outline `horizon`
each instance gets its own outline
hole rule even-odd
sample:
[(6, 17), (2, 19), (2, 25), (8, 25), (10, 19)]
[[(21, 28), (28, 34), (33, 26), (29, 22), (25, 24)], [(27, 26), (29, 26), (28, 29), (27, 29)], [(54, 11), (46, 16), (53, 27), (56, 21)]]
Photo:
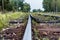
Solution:
[(29, 3), (31, 7), (31, 11), (34, 9), (40, 9), (44, 11), (43, 4), (43, 0), (25, 0), (26, 3), (27, 1), (28, 5)]

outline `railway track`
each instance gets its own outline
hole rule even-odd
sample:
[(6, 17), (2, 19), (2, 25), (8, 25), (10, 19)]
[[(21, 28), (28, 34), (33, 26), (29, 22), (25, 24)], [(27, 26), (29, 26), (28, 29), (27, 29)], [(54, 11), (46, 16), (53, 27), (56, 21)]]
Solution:
[[(0, 40), (32, 40), (32, 36), (31, 25), (31, 17), (29, 16), (27, 24), (24, 25), (22, 20), (21, 19), (19, 20), (12, 20), (9, 22), (10, 24), (9, 23), (10, 27), (12, 23), (12, 25), (16, 25), (16, 27), (13, 27), (12, 29), (12, 27), (4, 29), (3, 32), (2, 38), (0, 34)], [(21, 20), (21, 21), (20, 22), (20, 20)], [(22, 24), (23, 24), (23, 25), (22, 26)]]
[[(40, 32), (38, 32), (38, 35), (36, 35), (43, 38), (43, 37), (50, 37), (49, 40), (57, 40), (58, 39), (57, 36), (60, 37), (60, 28), (57, 27), (57, 28), (55, 28), (53, 27), (52, 29), (51, 27), (47, 26), (47, 28), (45, 28), (42, 26), (43, 28), (40, 28), (41, 26), (35, 28), (35, 26), (34, 27), (32, 26), (33, 24), (32, 24), (32, 20), (35, 20), (35, 18), (34, 17), (32, 17), (32, 15), (29, 16), (29, 18), (28, 18), (27, 26), (23, 28), (23, 27), (17, 27), (17, 29), (16, 28), (9, 29), (9, 31), (6, 31), (9, 32), (10, 31), (11, 32), (14, 34), (14, 36), (11, 36), (14, 37), (15, 36), (15, 32), (19, 33), (19, 32), (22, 32), (23, 34), (20, 34), (22, 36), (22, 38), (19, 36), (17, 38), (21, 38), (21, 39), (16, 39), (16, 40), (38, 40), (38, 39), (34, 38), (35, 32), (33, 32), (34, 31), (34, 28)], [(13, 21), (9, 23), (12, 23), (13, 22), (13, 23), (18, 23), (17, 21), (14, 22)], [(43, 22), (41, 21), (40, 23), (46, 23), (46, 22)], [(23, 23), (21, 21), (19, 23)], [(56, 23), (56, 22), (52, 22), (52, 23)], [(0, 40), (4, 40), (4, 38)], [(50, 23), (50, 22), (47, 22), (47, 23)], [(9, 40), (9, 39), (6, 39), (6, 40)], [(11, 39), (11, 40), (14, 40), (14, 39)], [(10, 35), (10, 33), (8, 33)], [(6, 32), (3, 32), (6, 33)], [(13, 29), (15, 29), (13, 30)], [(58, 35), (56, 36), (56, 35)], [(42, 36), (44, 36), (42, 37)], [(51, 37), (53, 37), (51, 38)], [(45, 15), (46, 16), (46, 15)], [(58, 23), (58, 22), (57, 22)], [(22, 29), (21, 28), (22, 28)], [(15, 31), (14, 30), (15, 30)], [(19, 31), (20, 30), (20, 31)], [(33, 30), (33, 31), (32, 30)], [(14, 32), (13, 31), (14, 31)], [(5, 35), (5, 34), (4, 34)], [(7, 37), (8, 37), (8, 36)], [(15, 38), (16, 38), (16, 37)], [(53, 38), (53, 39), (52, 38)]]
[[(32, 20), (36, 21), (39, 25), (36, 26), (36, 25), (32, 25), (32, 32), (34, 33), (32, 35), (33, 35), (33, 40), (47, 40), (47, 39), (44, 39), (44, 38), (48, 38), (48, 40), (58, 40), (60, 36), (60, 28), (59, 28), (60, 26), (58, 27), (58, 26), (55, 26), (53, 25), (55, 23), (57, 24), (57, 23), (60, 23), (60, 20), (57, 21), (51, 21), (51, 22), (48, 21), (49, 22), (42, 21), (38, 19), (37, 17), (33, 17), (33, 16), (31, 16)], [(52, 23), (53, 26), (50, 25), (48, 25)], [(49, 16), (49, 15), (44, 15), (44, 16)], [(60, 18), (60, 17), (57, 17), (57, 18)], [(56, 17), (56, 16), (55, 16)], [(42, 24), (43, 23), (43, 24)]]
[[(22, 40), (24, 35), (27, 23), (27, 18), (24, 19), (23, 17), (23, 19), (21, 18), (17, 19), (11, 20), (9, 22), (9, 26), (7, 28), (3, 28), (3, 29), (0, 33), (0, 40)], [(25, 21), (24, 22), (24, 20), (25, 20)]]
[(27, 26), (25, 32), (23, 39), (24, 40), (32, 40), (32, 35), (31, 24), (31, 19), (30, 15), (28, 21)]

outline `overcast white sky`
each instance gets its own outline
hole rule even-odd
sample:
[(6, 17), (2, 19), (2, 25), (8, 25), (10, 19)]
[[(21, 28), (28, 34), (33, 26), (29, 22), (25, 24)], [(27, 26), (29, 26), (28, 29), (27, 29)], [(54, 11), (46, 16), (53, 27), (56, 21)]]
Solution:
[(25, 2), (29, 3), (31, 7), (31, 10), (35, 9), (39, 9), (44, 10), (43, 7), (43, 3), (42, 5), (43, 0), (25, 0)]

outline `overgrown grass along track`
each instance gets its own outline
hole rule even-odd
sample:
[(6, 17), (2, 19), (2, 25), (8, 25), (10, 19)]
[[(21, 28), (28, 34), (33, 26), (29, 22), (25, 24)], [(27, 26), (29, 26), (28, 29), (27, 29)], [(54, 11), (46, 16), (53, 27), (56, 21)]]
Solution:
[(33, 15), (32, 13), (32, 18), (36, 20), (35, 21), (39, 22), (48, 23), (54, 23), (52, 22), (56, 23), (60, 22), (60, 17), (58, 16), (49, 15), (45, 15), (34, 13)]
[[(32, 34), (33, 40), (51, 40), (55, 39), (58, 40), (60, 37), (60, 30), (59, 32), (60, 28), (60, 23), (37, 23), (36, 21), (32, 20)], [(51, 39), (51, 37), (52, 37), (52, 38)]]
[(36, 14), (47, 15), (52, 16), (56, 16), (60, 17), (60, 12), (36, 12), (34, 13), (30, 13), (32, 14)]
[[(14, 40), (12, 39), (17, 40), (22, 40), (23, 38), (23, 37), (26, 27), (29, 14), (28, 13), (18, 12), (14, 12), (16, 13), (4, 14), (0, 14), (1, 16), (0, 21), (1, 19), (0, 24), (0, 39), (3, 40), (3, 39), (6, 40), (4, 39), (9, 40), (7, 39), (12, 40)], [(1, 25), (2, 25), (2, 26), (1, 27)]]
[[(60, 20), (60, 17), (59, 16), (56, 18), (56, 16), (53, 16), (53, 15), (44, 15), (44, 14), (43, 15), (42, 14), (36, 14), (36, 13), (32, 14), (33, 18), (32, 19), (34, 19), (32, 20), (32, 37), (33, 37), (33, 40), (60, 40), (59, 38), (60, 38), (60, 31), (59, 30), (60, 30), (60, 23), (59, 22), (57, 23), (55, 22), (53, 23), (53, 21), (55, 21), (55, 20)], [(46, 23), (50, 21), (52, 21), (52, 23)], [(52, 21), (52, 20), (54, 20)], [(43, 21), (45, 21), (43, 22)], [(37, 22), (38, 21), (38, 22)], [(45, 23), (44, 23), (45, 22)]]
[(2, 30), (2, 28), (5, 28), (9, 26), (9, 21), (11, 20), (23, 18), (24, 19), (30, 14), (26, 13), (20, 12), (15, 12), (13, 13), (12, 11), (11, 13), (1, 14), (0, 15), (0, 30)]

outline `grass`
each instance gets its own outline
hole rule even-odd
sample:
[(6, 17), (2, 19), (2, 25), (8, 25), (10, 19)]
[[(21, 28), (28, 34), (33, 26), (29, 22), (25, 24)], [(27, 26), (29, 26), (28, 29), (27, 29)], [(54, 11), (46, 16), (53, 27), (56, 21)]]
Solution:
[(36, 12), (31, 14), (37, 14), (46, 15), (55, 16), (59, 16), (60, 18), (60, 12), (55, 12), (57, 13), (53, 12), (42, 12), (38, 13), (40, 12)]
[[(46, 21), (55, 20), (60, 20), (60, 18), (57, 19), (54, 17), (50, 17), (53, 16), (59, 16), (60, 17), (60, 13), (55, 13), (57, 14), (53, 13), (32, 13), (32, 16), (42, 20), (48, 20)], [(43, 38), (39, 38), (38, 35), (38, 30), (37, 29), (33, 28), (35, 33), (34, 34), (37, 39), (38, 40), (42, 40), (40, 39), (45, 40), (49, 40), (49, 38), (47, 37)], [(32, 22), (34, 25), (34, 27), (35, 27), (39, 26), (38, 25), (38, 23), (33, 20)], [(60, 25), (60, 23), (58, 24), (54, 24), (56, 25)], [(48, 16), (43, 16), (45, 15), (50, 15)], [(60, 38), (58, 39), (59, 40), (60, 40)], [(37, 25), (37, 26), (36, 26), (36, 25)]]
[(44, 14), (43, 13), (39, 14), (35, 13), (33, 14), (32, 15), (32, 16), (37, 18), (43, 21), (49, 21), (60, 20), (60, 18), (53, 17), (52, 18), (53, 14), (49, 14), (49, 16), (44, 16)]
[(0, 29), (1, 31), (4, 27), (5, 28), (9, 26), (9, 21), (12, 20), (22, 18), (26, 18), (24, 17), (28, 16), (28, 13), (18, 12), (13, 12), (15, 13), (11, 12), (10, 13), (0, 14)]

